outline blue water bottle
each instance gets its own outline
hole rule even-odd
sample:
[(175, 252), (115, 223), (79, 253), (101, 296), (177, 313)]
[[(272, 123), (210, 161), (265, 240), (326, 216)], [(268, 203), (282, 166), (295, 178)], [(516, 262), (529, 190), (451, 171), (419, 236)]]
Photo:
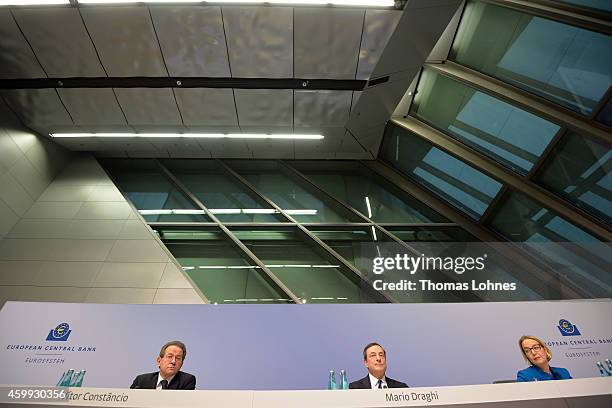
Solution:
[(345, 390), (349, 388), (347, 379), (346, 372), (345, 370), (340, 370), (340, 389), (341, 389)]
[(72, 387), (81, 387), (83, 382), (86, 371), (84, 370), (77, 372), (73, 381)]
[(56, 385), (57, 387), (62, 386), (62, 384), (65, 380), (67, 373), (67, 371), (65, 371), (61, 376), (59, 380)]
[(62, 386), (69, 387), (72, 381), (72, 378), (74, 371), (73, 369), (70, 369), (66, 371), (60, 382), (59, 384), (58, 382), (58, 386)]
[(612, 375), (604, 368), (604, 367), (601, 362), (597, 361), (599, 362), (596, 363), (599, 370), (601, 376), (604, 377)]
[(330, 370), (329, 372), (328, 385), (328, 390), (335, 390), (337, 389), (336, 376), (334, 370)]

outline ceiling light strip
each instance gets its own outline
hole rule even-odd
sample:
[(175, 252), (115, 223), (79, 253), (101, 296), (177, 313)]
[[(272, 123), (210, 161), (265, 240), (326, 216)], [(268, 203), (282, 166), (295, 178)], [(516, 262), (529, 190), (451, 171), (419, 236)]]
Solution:
[(45, 5), (66, 4), (70, 4), (69, 0), (0, 0), (0, 6), (11, 6), (34, 5)]
[(395, 7), (395, 0), (268, 0), (264, 1), (260, 0), (220, 0), (216, 1), (180, 0), (147, 0), (143, 1), (125, 0), (78, 0), (78, 3), (85, 4), (107, 4), (130, 3), (199, 3), (222, 4), (230, 4), (234, 3), (239, 4), (280, 4), (297, 6), (304, 5), (325, 5), (348, 6), (390, 7)]
[(318, 134), (233, 134), (216, 134), (194, 133), (49, 133), (52, 138), (215, 138), (238, 139), (280, 139), (303, 140), (310, 140), (323, 139), (325, 136)]

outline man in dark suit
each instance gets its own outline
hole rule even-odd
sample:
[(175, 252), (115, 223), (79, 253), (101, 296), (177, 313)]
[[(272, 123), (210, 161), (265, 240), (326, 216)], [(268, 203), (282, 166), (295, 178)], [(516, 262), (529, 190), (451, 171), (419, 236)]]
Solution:
[(374, 389), (397, 388), (408, 388), (408, 385), (385, 376), (387, 367), (386, 360), (386, 353), (380, 344), (374, 342), (366, 345), (363, 351), (364, 364), (368, 370), (368, 375), (360, 380), (350, 383), (349, 388), (352, 389)]
[(131, 389), (156, 389), (161, 390), (165, 389), (180, 390), (195, 390), (196, 380), (195, 376), (185, 372), (180, 371), (186, 356), (186, 348), (185, 344), (179, 341), (172, 341), (165, 344), (161, 349), (156, 361), (159, 368), (159, 372), (138, 375), (134, 380)]

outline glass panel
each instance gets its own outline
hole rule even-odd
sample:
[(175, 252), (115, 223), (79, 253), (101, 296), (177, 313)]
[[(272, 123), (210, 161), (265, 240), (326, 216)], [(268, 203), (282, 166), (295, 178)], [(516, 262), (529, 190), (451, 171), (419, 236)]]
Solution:
[(566, 3), (571, 5), (575, 5), (581, 7), (589, 8), (597, 10), (608, 11), (612, 11), (612, 1), (608, 0), (555, 0), (562, 3)]
[(500, 183), (452, 156), (435, 147), (425, 140), (391, 123), (387, 128), (387, 132), (381, 152), (382, 157), (399, 170), (419, 183), (429, 188), (435, 193), (453, 205), (475, 218), (479, 218), (484, 212), (502, 186)]
[(414, 227), (392, 226), (384, 226), (385, 229), (403, 241), (408, 242), (477, 242), (479, 240), (459, 227), (438, 226)]
[(172, 161), (167, 164), (177, 177), (206, 207), (213, 214), (222, 222), (266, 222), (287, 221), (278, 211), (271, 207), (231, 176), (224, 173), (216, 167), (215, 162), (198, 160), (194, 163), (189, 162), (185, 163)]
[(109, 161), (105, 162), (107, 168), (112, 175), (114, 180), (128, 200), (136, 207), (146, 221), (151, 222), (210, 222), (211, 220), (205, 215), (203, 211), (194, 204), (159, 171), (151, 161), (131, 160), (129, 161)]
[(559, 144), (552, 151), (543, 169), (537, 176), (539, 182), (578, 206), (611, 224), (612, 218), (612, 151), (605, 145), (575, 133), (568, 133)]
[(298, 230), (289, 229), (277, 230), (250, 230), (237, 228), (232, 230), (241, 241), (248, 246), (251, 251), (294, 293), (308, 303), (368, 303), (376, 301), (369, 294), (362, 290), (360, 282), (356, 275), (346, 269), (326, 253), (313, 242), (309, 242)]
[(600, 242), (597, 238), (591, 235), (544, 207), (519, 192), (511, 192), (502, 202), (492, 218), (491, 226), (511, 241), (526, 242), (528, 247), (537, 252), (550, 266), (555, 272), (573, 281), (584, 289), (590, 291), (593, 297), (609, 297), (612, 293), (611, 277), (612, 265), (608, 262), (610, 251), (609, 244)]
[(446, 219), (422, 203), (398, 189), (357, 162), (292, 162), (291, 165), (295, 167), (318, 186), (334, 197), (376, 222), (412, 223), (429, 222), (447, 222)]
[(612, 37), (595, 32), (530, 15), (515, 10), (481, 2), (469, 2), (466, 7), (452, 50), (451, 58), (457, 62), (482, 72), (586, 115), (590, 114), (612, 82)]
[(599, 240), (545, 208), (521, 193), (512, 191), (499, 207), (491, 223), (493, 227), (499, 231), (511, 241), (524, 242), (530, 241), (543, 242), (597, 242)]
[(484, 153), (504, 165), (522, 174), (528, 173), (560, 127), (547, 121), (435, 72), (425, 69), (422, 74), (414, 100), (412, 111), (413, 115), (470, 146)]
[(596, 118), (596, 120), (608, 126), (612, 127), (612, 98), (610, 98), (599, 113)]
[(375, 244), (378, 242), (392, 242), (388, 237), (373, 226), (368, 227), (342, 228), (308, 227), (310, 231), (333, 249), (345, 259), (353, 264), (359, 270), (363, 273), (368, 273), (372, 266), (371, 259), (365, 258), (362, 248), (362, 243)]
[(207, 231), (203, 230), (161, 230), (157, 233), (183, 268), (197, 286), (212, 303), (294, 303), (283, 292), (274, 285), (258, 266), (254, 265), (252, 261), (242, 257), (240, 252), (233, 246), (231, 242), (226, 240), (221, 232), (216, 230)]
[(327, 222), (332, 223), (361, 222), (359, 218), (330, 202), (326, 202), (324, 197), (319, 196), (313, 188), (303, 181), (287, 173), (281, 166), (268, 162), (261, 163), (272, 167), (265, 167), (259, 170), (254, 170), (252, 165), (243, 166), (232, 161), (230, 165), (236, 169), (248, 182), (269, 199), (285, 211), (298, 222)]

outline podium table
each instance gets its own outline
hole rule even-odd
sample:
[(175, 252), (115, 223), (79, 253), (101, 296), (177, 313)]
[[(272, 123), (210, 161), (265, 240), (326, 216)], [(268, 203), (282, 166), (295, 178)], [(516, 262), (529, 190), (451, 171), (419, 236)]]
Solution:
[(199, 407), (264, 408), (372, 408), (395, 407), (425, 407), (429, 406), (461, 408), (465, 407), (528, 408), (612, 408), (612, 377), (556, 381), (456, 386), (398, 389), (370, 390), (353, 390), (267, 391), (219, 391), (213, 390), (191, 391), (171, 391), (89, 388), (66, 388), (68, 398), (63, 400), (38, 400), (31, 398), (8, 398), (8, 391), (32, 389), (32, 386), (2, 386), (1, 405), (19, 407), (115, 407), (138, 408), (192, 408)]

